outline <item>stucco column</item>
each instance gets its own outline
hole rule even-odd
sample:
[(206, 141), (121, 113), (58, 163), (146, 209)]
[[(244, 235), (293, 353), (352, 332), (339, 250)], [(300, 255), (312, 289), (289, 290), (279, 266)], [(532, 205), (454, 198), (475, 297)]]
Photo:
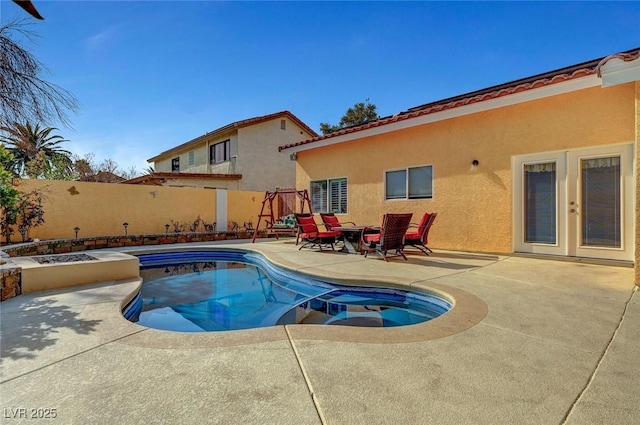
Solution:
[(635, 84), (635, 175), (636, 179), (635, 184), (636, 189), (635, 212), (635, 284), (640, 287), (640, 196), (637, 192), (640, 187), (640, 81), (636, 81)]
[(638, 189), (640, 189), (640, 81), (636, 81), (636, 133), (635, 156), (636, 164), (635, 168), (636, 174), (636, 236), (635, 273), (635, 279), (636, 285), (640, 286), (640, 196), (638, 193)]

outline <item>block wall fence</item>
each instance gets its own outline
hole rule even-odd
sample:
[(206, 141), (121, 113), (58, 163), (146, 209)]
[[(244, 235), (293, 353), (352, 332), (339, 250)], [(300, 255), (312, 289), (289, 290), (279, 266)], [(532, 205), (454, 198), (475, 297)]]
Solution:
[[(21, 294), (21, 268), (12, 263), (11, 257), (71, 253), (95, 249), (212, 241), (232, 239), (249, 239), (253, 237), (252, 227), (257, 227), (265, 192), (223, 190), (183, 187), (173, 187), (25, 179), (19, 182), (19, 189), (25, 193), (37, 189), (43, 193), (44, 224), (31, 229), (26, 238), (30, 242), (22, 243), (22, 235), (16, 230), (9, 245), (2, 237), (0, 241), (0, 285), (2, 301)], [(263, 219), (257, 236), (261, 238), (268, 237)], [(274, 211), (278, 210), (277, 200), (273, 205)]]
[[(187, 232), (199, 217), (201, 221), (198, 230), (204, 230), (204, 223), (209, 226), (216, 222), (216, 231), (234, 230), (231, 222), (236, 222), (241, 229), (245, 223), (251, 222), (256, 226), (265, 192), (251, 192), (227, 190), (219, 196), (216, 189), (192, 188), (62, 181), (34, 180), (25, 179), (19, 182), (19, 189), (25, 193), (35, 189), (43, 191), (45, 198), (43, 205), (45, 223), (30, 230), (28, 238), (32, 240), (67, 239), (106, 236), (153, 234), (163, 234), (167, 232), (166, 224), (170, 225), (168, 231), (172, 232), (175, 228), (174, 224), (185, 226)], [(12, 243), (22, 242), (22, 236), (16, 231), (12, 236)], [(3, 237), (0, 245), (7, 245)], [(226, 217), (222, 222), (217, 218)], [(79, 229), (76, 236), (75, 228)]]

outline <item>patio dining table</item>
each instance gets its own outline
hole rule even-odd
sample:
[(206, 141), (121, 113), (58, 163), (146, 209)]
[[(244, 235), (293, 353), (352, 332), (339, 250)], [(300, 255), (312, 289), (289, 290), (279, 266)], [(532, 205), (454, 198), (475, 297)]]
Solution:
[(365, 225), (363, 226), (346, 226), (332, 227), (331, 231), (337, 231), (342, 232), (344, 244), (341, 251), (352, 254), (362, 254), (362, 235), (365, 233), (376, 233), (380, 231), (380, 226), (370, 225)]

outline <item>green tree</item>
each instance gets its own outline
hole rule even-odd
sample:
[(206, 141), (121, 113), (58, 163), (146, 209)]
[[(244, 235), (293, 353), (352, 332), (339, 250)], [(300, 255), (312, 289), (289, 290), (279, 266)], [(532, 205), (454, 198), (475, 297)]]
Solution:
[(20, 200), (20, 192), (13, 184), (15, 175), (9, 170), (13, 163), (13, 158), (11, 152), (2, 145), (0, 145), (0, 176), (0, 232), (8, 241), (12, 232), (11, 225), (16, 223), (18, 215), (18, 207)]
[(327, 123), (320, 123), (320, 130), (324, 136), (325, 135), (348, 127), (364, 124), (364, 123), (378, 119), (379, 117), (376, 111), (376, 105), (371, 103), (368, 97), (364, 102), (356, 103), (353, 107), (348, 109), (345, 114), (341, 119), (338, 125), (331, 125)]
[(43, 205), (44, 191), (37, 189), (35, 189), (27, 193), (21, 192), (19, 200), (16, 206), (17, 208), (17, 217), (16, 224), (21, 235), (22, 242), (25, 242), (31, 238), (29, 236), (31, 228), (36, 227), (44, 223), (44, 212)]
[(71, 153), (61, 148), (59, 144), (67, 141), (60, 136), (51, 134), (56, 128), (47, 127), (42, 129), (37, 123), (34, 127), (28, 122), (24, 125), (14, 122), (12, 126), (0, 128), (5, 134), (0, 137), (0, 141), (8, 147), (13, 155), (13, 171), (20, 176), (27, 176), (31, 178), (44, 178), (47, 173), (51, 173), (56, 167), (60, 171), (70, 171), (72, 166)]
[(30, 228), (36, 227), (44, 223), (44, 215), (43, 202), (45, 195), (45, 190), (35, 189), (26, 193), (19, 190), (16, 186), (16, 176), (9, 170), (13, 163), (13, 158), (10, 151), (0, 144), (0, 235), (4, 236), (6, 243), (11, 243), (11, 237), (15, 232), (16, 228), (21, 233), (22, 241), (26, 241), (29, 237)]
[(50, 161), (44, 161), (44, 164), (39, 169), (35, 170), (39, 178), (50, 180), (66, 180), (70, 181), (78, 179), (78, 173), (76, 172), (75, 165), (71, 162), (67, 156), (55, 154)]

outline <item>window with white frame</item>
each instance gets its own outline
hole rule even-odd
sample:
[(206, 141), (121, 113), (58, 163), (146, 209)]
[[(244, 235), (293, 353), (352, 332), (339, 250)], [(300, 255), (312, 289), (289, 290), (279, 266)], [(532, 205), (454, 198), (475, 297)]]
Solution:
[(408, 167), (404, 169), (385, 171), (385, 200), (400, 199), (429, 199), (433, 197), (433, 166), (429, 165), (428, 166)]
[(314, 213), (327, 212), (331, 212), (341, 214), (347, 213), (347, 178), (331, 179), (312, 181), (310, 185), (311, 192), (310, 194), (312, 210)]
[(226, 140), (209, 146), (210, 151), (209, 153), (210, 159), (210, 163), (214, 164), (226, 161), (230, 159), (231, 152), (230, 151), (230, 140)]
[(171, 168), (172, 172), (179, 172), (180, 170), (180, 158), (178, 157), (172, 159), (172, 163)]

